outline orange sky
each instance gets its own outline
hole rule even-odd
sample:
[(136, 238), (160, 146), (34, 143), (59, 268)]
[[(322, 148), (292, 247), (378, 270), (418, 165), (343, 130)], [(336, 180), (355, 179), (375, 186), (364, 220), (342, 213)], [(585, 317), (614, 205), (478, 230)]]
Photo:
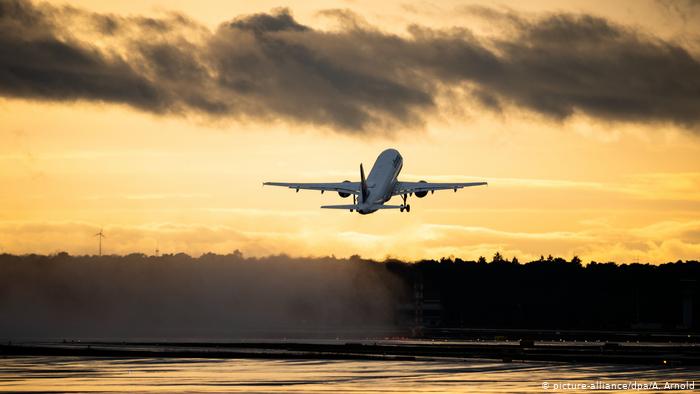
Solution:
[[(153, 252), (157, 244), (162, 253), (183, 252), (195, 255), (210, 251), (224, 254), (239, 248), (246, 256), (270, 254), (360, 256), (382, 259), (388, 255), (412, 260), (454, 255), (469, 259), (501, 253), (524, 261), (549, 254), (601, 261), (663, 261), (700, 258), (700, 127), (661, 121), (603, 119), (581, 111), (559, 120), (517, 106), (501, 113), (486, 111), (470, 102), (442, 96), (439, 110), (424, 114), (424, 124), (370, 133), (347, 133), (333, 127), (278, 118), (213, 119), (195, 114), (178, 115), (148, 113), (123, 104), (87, 100), (49, 101), (3, 95), (0, 99), (0, 252), (17, 253), (51, 253), (64, 250), (72, 254), (97, 253), (96, 231), (105, 228), (104, 253)], [(500, 35), (472, 14), (444, 13), (465, 4), (346, 2), (303, 2), (299, 4), (161, 1), (113, 2), (74, 1), (72, 7), (117, 15), (161, 15), (166, 10), (180, 11), (212, 30), (223, 20), (287, 5), (298, 22), (322, 30), (327, 24), (317, 12), (328, 8), (350, 8), (375, 28), (401, 35), (412, 22), (435, 29), (467, 25), (479, 36)], [(455, 181), (487, 180), (490, 186), (453, 192), (439, 192), (424, 199), (412, 199), (410, 214), (392, 211), (363, 216), (341, 211), (318, 209), (319, 205), (346, 202), (335, 195), (261, 187), (263, 181), (337, 181), (358, 178), (359, 162), (369, 168), (380, 151), (388, 147), (399, 148), (404, 158), (402, 180)], [(671, 11), (659, 12), (657, 2), (588, 2), (562, 2), (537, 2), (520, 9), (516, 2), (509, 10), (527, 15), (540, 15), (555, 11), (595, 14), (648, 35), (680, 43), (697, 59), (698, 32)]]

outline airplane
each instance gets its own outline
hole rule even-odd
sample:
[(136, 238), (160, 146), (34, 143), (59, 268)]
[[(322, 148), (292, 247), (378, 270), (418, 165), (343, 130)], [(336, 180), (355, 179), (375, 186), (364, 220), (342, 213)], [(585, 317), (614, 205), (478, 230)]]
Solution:
[[(430, 183), (423, 180), (416, 182), (404, 182), (397, 179), (403, 165), (403, 159), (401, 155), (396, 149), (391, 148), (383, 151), (378, 157), (367, 178), (366, 179), (362, 164), (360, 164), (360, 182), (352, 182), (348, 180), (334, 183), (300, 183), (264, 182), (262, 185), (286, 187), (297, 190), (320, 190), (322, 194), (326, 191), (336, 191), (342, 199), (353, 195), (353, 204), (335, 205), (324, 205), (319, 208), (355, 211), (364, 215), (369, 214), (381, 209), (398, 209), (402, 212), (410, 212), (410, 206), (407, 202), (408, 195), (414, 195), (419, 198), (427, 196), (428, 192), (433, 193), (437, 190), (452, 190), (456, 191), (464, 187), (487, 185), (487, 182), (452, 183)], [(384, 205), (395, 195), (401, 195), (404, 202), (400, 205)]]

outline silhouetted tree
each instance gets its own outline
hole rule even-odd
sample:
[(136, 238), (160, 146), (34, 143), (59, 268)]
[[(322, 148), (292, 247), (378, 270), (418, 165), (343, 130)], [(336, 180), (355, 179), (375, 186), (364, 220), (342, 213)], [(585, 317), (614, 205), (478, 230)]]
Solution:
[[(0, 337), (24, 336), (179, 335), (228, 335), (235, 330), (310, 329), (361, 327), (392, 323), (399, 306), (412, 305), (414, 285), (419, 278), (424, 285), (424, 299), (441, 300), (442, 325), (456, 327), (564, 329), (635, 330), (641, 327), (696, 333), (700, 328), (700, 292), (687, 284), (700, 282), (700, 265), (697, 261), (677, 262), (659, 265), (602, 263), (594, 262), (584, 266), (576, 255), (568, 262), (560, 257), (548, 257), (522, 264), (514, 256), (511, 264), (497, 251), (491, 264), (481, 255), (476, 262), (449, 258), (408, 263), (393, 258), (381, 263), (354, 256), (348, 259), (324, 258), (293, 258), (283, 255), (258, 258), (246, 258), (235, 253), (224, 255), (208, 253), (196, 259), (181, 253), (155, 257), (136, 253), (125, 256), (71, 256), (65, 253), (48, 256), (32, 254), (21, 256), (1, 254), (0, 262)], [(690, 329), (682, 328), (683, 302), (691, 302), (693, 319)]]

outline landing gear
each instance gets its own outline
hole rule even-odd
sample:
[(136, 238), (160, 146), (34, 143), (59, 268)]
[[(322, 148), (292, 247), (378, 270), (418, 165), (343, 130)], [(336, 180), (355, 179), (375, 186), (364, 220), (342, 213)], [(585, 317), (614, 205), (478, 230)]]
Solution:
[(404, 212), (404, 209), (406, 212), (410, 212), (410, 204), (407, 204), (407, 199), (408, 195), (407, 194), (403, 194), (402, 196), (403, 200), (403, 203), (401, 207), (400, 208), (400, 212)]

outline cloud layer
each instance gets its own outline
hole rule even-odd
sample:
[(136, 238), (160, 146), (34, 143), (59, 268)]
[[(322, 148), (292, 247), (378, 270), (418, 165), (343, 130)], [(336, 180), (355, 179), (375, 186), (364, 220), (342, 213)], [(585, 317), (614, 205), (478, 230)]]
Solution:
[[(391, 256), (409, 260), (455, 256), (465, 259), (476, 259), (480, 256), (492, 256), (495, 252), (524, 261), (536, 260), (540, 256), (549, 254), (570, 258), (576, 254), (585, 261), (615, 261), (622, 264), (637, 261), (659, 263), (681, 259), (688, 260), (697, 259), (700, 254), (700, 219), (658, 221), (644, 226), (625, 228), (611, 225), (603, 220), (591, 220), (569, 231), (550, 231), (544, 230), (522, 231), (452, 224), (418, 224), (384, 232), (330, 230), (326, 227), (314, 230), (305, 229), (297, 231), (252, 230), (231, 225), (209, 225), (203, 224), (181, 225), (167, 223), (137, 226), (109, 226), (103, 229), (107, 235), (101, 247), (105, 254), (127, 254), (137, 251), (152, 254), (157, 247), (161, 253), (185, 252), (194, 255), (210, 252), (225, 253), (239, 249), (246, 255), (261, 256), (292, 252), (296, 255), (316, 256), (333, 254), (344, 257), (356, 254), (369, 258), (380, 259)], [(5, 242), (0, 247), (0, 252), (20, 253), (55, 253), (65, 250), (74, 254), (97, 254), (98, 240), (93, 236), (101, 228), (86, 223), (72, 222), (0, 222), (0, 238)], [(241, 212), (235, 221), (242, 222), (245, 215), (260, 216), (258, 212), (245, 213)]]
[(53, 101), (81, 100), (121, 104), (155, 114), (203, 115), (208, 118), (287, 122), (320, 126), (351, 133), (401, 128), (420, 128), (430, 114), (441, 114), (446, 97), (459, 97), (449, 105), (464, 108), (486, 108), (499, 113), (521, 108), (553, 119), (564, 119), (578, 112), (601, 120), (672, 123), (696, 130), (700, 119), (700, 63), (684, 47), (595, 16), (574, 14), (551, 14), (530, 18), (483, 9), (481, 15), (509, 28), (506, 33), (490, 38), (475, 36), (467, 27), (439, 30), (411, 25), (405, 35), (392, 35), (363, 22), (360, 17), (347, 11), (327, 11), (322, 14), (339, 19), (340, 27), (334, 30), (322, 30), (301, 24), (285, 9), (233, 18), (212, 31), (182, 15), (174, 14), (153, 18), (92, 13), (84, 10), (13, 0), (0, 3), (0, 96)]

